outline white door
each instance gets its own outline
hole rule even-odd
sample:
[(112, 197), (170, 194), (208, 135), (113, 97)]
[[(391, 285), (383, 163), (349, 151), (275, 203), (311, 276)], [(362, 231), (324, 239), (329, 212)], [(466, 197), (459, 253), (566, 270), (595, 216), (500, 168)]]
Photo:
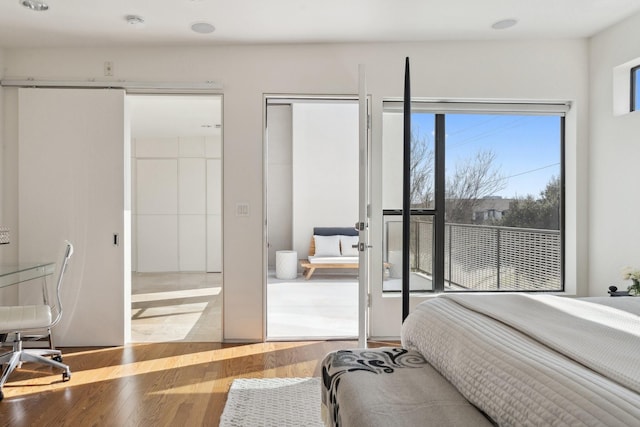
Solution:
[(206, 272), (222, 272), (222, 172), (222, 158), (210, 158), (206, 160), (206, 186), (207, 190), (206, 223), (206, 233), (207, 237), (206, 252)]
[(366, 341), (368, 334), (368, 315), (370, 280), (371, 275), (370, 266), (370, 225), (371, 221), (370, 167), (371, 160), (370, 139), (370, 117), (369, 104), (367, 96), (366, 75), (364, 66), (360, 64), (359, 69), (359, 216), (356, 227), (359, 231), (359, 295), (358, 339), (359, 347), (366, 347)]
[(19, 94), (19, 260), (60, 260), (64, 239), (70, 240), (76, 247), (63, 283), (62, 301), (64, 310), (62, 320), (53, 330), (56, 346), (101, 346), (122, 345), (127, 341), (130, 328), (130, 264), (129, 241), (130, 203), (128, 178), (130, 157), (128, 124), (125, 112), (125, 95), (124, 90), (20, 88)]

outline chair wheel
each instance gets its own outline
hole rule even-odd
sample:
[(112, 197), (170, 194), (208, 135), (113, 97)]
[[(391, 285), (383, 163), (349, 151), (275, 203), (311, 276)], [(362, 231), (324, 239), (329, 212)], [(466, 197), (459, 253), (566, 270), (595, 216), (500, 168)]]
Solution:
[(71, 376), (70, 372), (63, 372), (62, 375), (62, 381), (65, 382), (70, 380)]
[(52, 356), (52, 360), (62, 363), (63, 360), (61, 355), (54, 355), (56, 356)]

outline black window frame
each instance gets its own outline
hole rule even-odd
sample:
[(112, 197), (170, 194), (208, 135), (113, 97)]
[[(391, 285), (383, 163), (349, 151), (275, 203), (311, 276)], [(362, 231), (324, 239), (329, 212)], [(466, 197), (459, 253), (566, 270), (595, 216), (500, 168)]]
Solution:
[[(434, 220), (433, 290), (413, 290), (409, 293), (456, 293), (475, 292), (464, 290), (445, 290), (445, 241), (444, 195), (445, 191), (445, 155), (446, 116), (456, 112), (434, 112), (435, 126), (435, 195), (435, 207), (426, 209), (410, 209), (410, 215), (432, 216)], [(560, 121), (560, 219), (560, 289), (554, 290), (513, 290), (509, 292), (537, 293), (562, 292), (566, 291), (566, 113), (558, 114)], [(383, 216), (403, 216), (403, 209), (383, 209)], [(498, 290), (488, 290), (482, 292), (496, 293), (505, 292)], [(408, 170), (403, 170), (403, 179), (407, 179)], [(499, 112), (487, 110), (488, 114), (499, 114)], [(412, 105), (421, 102), (413, 100)], [(640, 65), (634, 68), (640, 69)], [(386, 291), (392, 293), (397, 291)], [(515, 115), (519, 111), (514, 111)]]
[(640, 64), (630, 69), (630, 112), (637, 111), (640, 103), (640, 99), (636, 99), (636, 90), (639, 84), (638, 79), (640, 79)]

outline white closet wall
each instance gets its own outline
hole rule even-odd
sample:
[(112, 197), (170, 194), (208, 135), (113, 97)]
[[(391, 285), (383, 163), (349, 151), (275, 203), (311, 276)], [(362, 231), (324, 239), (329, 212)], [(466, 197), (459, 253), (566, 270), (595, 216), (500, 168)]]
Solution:
[(134, 270), (140, 272), (202, 271), (217, 272), (221, 271), (221, 149), (219, 137), (184, 137), (180, 138), (135, 138), (134, 143), (134, 173), (135, 202), (134, 212), (135, 230), (133, 251), (138, 255), (134, 259)]

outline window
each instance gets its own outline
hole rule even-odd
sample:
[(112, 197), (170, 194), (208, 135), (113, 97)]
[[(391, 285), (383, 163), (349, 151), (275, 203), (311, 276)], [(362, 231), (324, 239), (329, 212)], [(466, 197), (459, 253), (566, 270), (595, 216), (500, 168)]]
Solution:
[[(410, 287), (412, 291), (557, 291), (563, 290), (563, 175), (564, 105), (490, 104), (458, 104), (414, 102), (412, 108), (412, 150), (410, 174), (411, 188)], [(383, 204), (385, 224), (384, 244), (386, 260), (391, 265), (389, 282), (384, 289), (388, 291), (398, 290), (400, 285), (394, 282), (403, 275), (400, 268), (394, 268), (402, 258), (402, 192), (397, 190), (402, 187), (402, 109), (396, 103), (388, 102), (383, 110)], [(439, 200), (435, 194), (445, 195)]]
[(630, 111), (636, 111), (640, 109), (640, 82), (639, 84), (640, 76), (640, 65), (639, 65), (631, 69), (631, 102)]

